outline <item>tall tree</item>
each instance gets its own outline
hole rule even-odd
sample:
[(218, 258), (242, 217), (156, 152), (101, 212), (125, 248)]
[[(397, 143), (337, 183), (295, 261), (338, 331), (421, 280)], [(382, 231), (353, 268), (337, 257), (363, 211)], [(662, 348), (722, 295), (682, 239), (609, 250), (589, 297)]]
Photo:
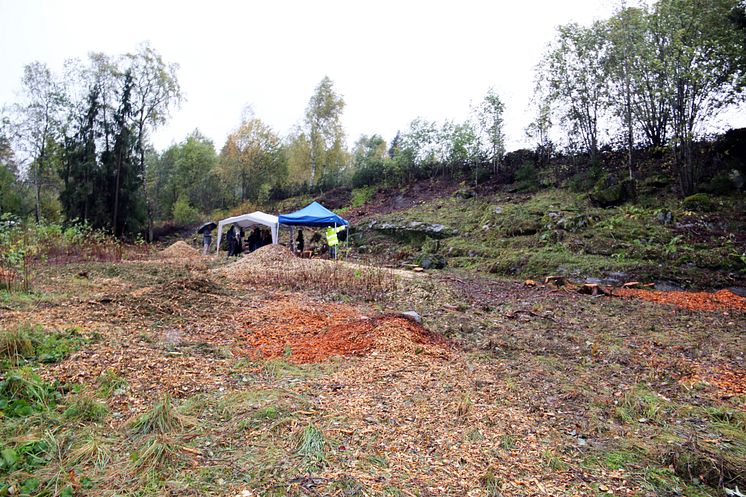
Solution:
[(306, 133), (310, 144), (310, 173), (309, 184), (312, 188), (317, 183), (317, 176), (322, 178), (326, 175), (336, 173), (345, 163), (344, 132), (341, 122), (341, 116), (345, 106), (343, 98), (334, 91), (333, 83), (329, 77), (325, 76), (316, 88), (306, 109), (305, 120)]
[(63, 167), (61, 171), (64, 187), (60, 195), (63, 210), (67, 219), (78, 219), (95, 227), (103, 227), (109, 224), (100, 216), (103, 206), (100, 202), (101, 198), (95, 193), (101, 185), (101, 179), (96, 150), (96, 142), (97, 132), (96, 123), (101, 107), (99, 86), (95, 84), (90, 88), (87, 100), (88, 105), (78, 125), (74, 135), (65, 138)]
[(744, 99), (743, 32), (733, 21), (735, 12), (743, 11), (744, 5), (736, 0), (659, 0), (655, 5), (653, 15), (660, 28), (662, 38), (661, 43), (665, 58), (665, 95), (670, 109), (673, 138), (674, 160), (680, 188), (684, 196), (694, 193), (700, 174), (699, 166), (694, 156), (693, 143), (703, 124), (714, 117), (727, 106)]
[[(134, 82), (132, 100), (132, 113), (131, 117), (136, 138), (137, 168), (143, 175), (145, 170), (145, 156), (148, 143), (148, 133), (166, 122), (170, 109), (180, 104), (182, 97), (181, 90), (176, 75), (178, 64), (167, 64), (155, 50), (146, 43), (140, 46), (137, 52), (126, 55), (129, 71), (131, 71)], [(152, 231), (153, 215), (153, 200), (146, 193), (146, 199), (148, 215), (149, 232)]]
[(47, 66), (39, 62), (34, 62), (25, 66), (22, 81), (22, 102), (15, 106), (17, 122), (17, 137), (21, 149), (25, 152), (28, 163), (28, 175), (34, 185), (35, 217), (38, 223), (42, 218), (41, 201), (41, 193), (45, 177), (49, 175), (51, 168), (50, 148), (59, 135), (62, 121), (62, 113), (66, 100), (61, 84), (55, 79)]
[(237, 184), (239, 192), (238, 198), (242, 202), (248, 199), (257, 200), (261, 192), (284, 182), (287, 173), (282, 152), (281, 141), (277, 134), (259, 118), (252, 117), (242, 123), (238, 129), (229, 135), (220, 155), (220, 170), (224, 180), (231, 184)]
[(569, 135), (578, 136), (592, 161), (596, 161), (599, 143), (599, 132), (598, 123), (607, 106), (607, 65), (606, 61), (607, 39), (605, 23), (595, 21), (591, 27), (584, 27), (573, 23), (559, 27), (556, 40), (542, 61), (540, 78), (546, 85), (549, 98), (558, 104), (563, 123)]
[(486, 147), (486, 156), (492, 167), (492, 173), (499, 173), (499, 166), (505, 153), (504, 117), (503, 117), (505, 108), (503, 103), (498, 94), (491, 87), (482, 101), (478, 104), (474, 110), (477, 125), (476, 130), (478, 134), (480, 143)]

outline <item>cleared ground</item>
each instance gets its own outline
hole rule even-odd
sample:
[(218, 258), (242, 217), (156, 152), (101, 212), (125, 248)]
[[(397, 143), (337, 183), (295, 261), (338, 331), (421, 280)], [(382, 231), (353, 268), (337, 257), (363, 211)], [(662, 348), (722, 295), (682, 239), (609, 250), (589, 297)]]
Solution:
[[(274, 248), (234, 261), (177, 255), (148, 261), (50, 266), (36, 275), (33, 294), (9, 294), (0, 304), (0, 329), (28, 334), (32, 348), (5, 359), (0, 376), (0, 495), (399, 495), (507, 496), (516, 495), (720, 495), (723, 488), (746, 487), (746, 385), (743, 298), (709, 312), (632, 298), (581, 295), (574, 292), (454, 272), (417, 274), (322, 261), (299, 261)], [(397, 314), (411, 309), (423, 316), (422, 325)]]

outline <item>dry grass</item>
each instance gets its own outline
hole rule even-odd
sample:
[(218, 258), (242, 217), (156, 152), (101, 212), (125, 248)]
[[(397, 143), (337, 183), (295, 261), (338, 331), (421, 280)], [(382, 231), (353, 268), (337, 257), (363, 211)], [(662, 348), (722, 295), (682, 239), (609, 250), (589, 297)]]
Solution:
[(12, 329), (0, 331), (0, 359), (6, 359), (16, 364), (24, 359), (34, 355), (34, 347), (29, 332), (28, 326), (20, 325)]
[(248, 284), (257, 286), (315, 293), (330, 296), (358, 298), (367, 301), (383, 301), (394, 297), (400, 286), (398, 278), (392, 270), (328, 260), (291, 258), (268, 258), (248, 256), (227, 267), (216, 270), (219, 275)]
[(165, 394), (160, 400), (155, 403), (152, 409), (140, 415), (130, 424), (130, 428), (133, 433), (139, 435), (154, 434), (163, 434), (182, 429), (190, 424), (190, 420), (186, 417), (175, 411), (170, 394)]

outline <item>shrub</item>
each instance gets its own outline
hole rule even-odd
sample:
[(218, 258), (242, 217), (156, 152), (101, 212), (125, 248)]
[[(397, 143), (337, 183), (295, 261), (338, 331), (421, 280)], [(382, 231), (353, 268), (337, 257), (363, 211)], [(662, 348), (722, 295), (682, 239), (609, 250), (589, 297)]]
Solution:
[(692, 210), (707, 212), (712, 210), (713, 204), (711, 197), (706, 193), (698, 193), (693, 195), (689, 196), (684, 199), (682, 204), (685, 209)]
[(173, 219), (178, 223), (186, 225), (193, 224), (199, 221), (200, 215), (196, 209), (190, 205), (188, 199), (183, 195), (178, 198), (173, 207)]
[(537, 170), (533, 164), (526, 162), (515, 172), (515, 181), (519, 191), (533, 191), (538, 189), (540, 184)]

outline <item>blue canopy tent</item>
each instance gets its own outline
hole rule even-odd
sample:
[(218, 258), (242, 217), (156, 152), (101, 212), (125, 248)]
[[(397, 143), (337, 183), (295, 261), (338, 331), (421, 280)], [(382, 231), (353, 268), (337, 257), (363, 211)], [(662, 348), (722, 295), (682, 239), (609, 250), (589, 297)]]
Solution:
[[(280, 225), (290, 226), (291, 230), (291, 241), (293, 238), (293, 226), (299, 226), (314, 227), (318, 228), (329, 227), (348, 226), (349, 222), (326, 208), (315, 201), (307, 206), (295, 212), (288, 214), (279, 214), (278, 221)], [(333, 256), (336, 258), (336, 249)]]
[(288, 214), (279, 214), (278, 221), (280, 225), (297, 226), (322, 227), (349, 225), (348, 221), (340, 217), (317, 202), (314, 201), (307, 206), (295, 212)]

